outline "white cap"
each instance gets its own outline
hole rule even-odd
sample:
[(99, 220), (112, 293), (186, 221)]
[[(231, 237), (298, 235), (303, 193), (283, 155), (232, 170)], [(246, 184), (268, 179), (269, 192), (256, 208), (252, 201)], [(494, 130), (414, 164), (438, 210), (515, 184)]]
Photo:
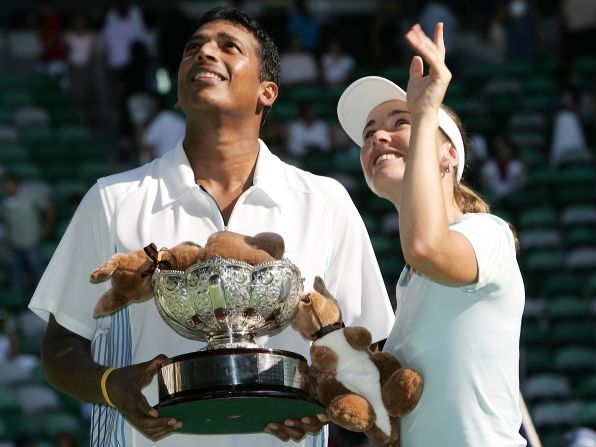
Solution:
[[(358, 146), (362, 147), (363, 143), (362, 133), (366, 124), (368, 115), (374, 108), (383, 103), (392, 100), (399, 100), (407, 102), (407, 95), (405, 91), (394, 83), (384, 78), (376, 76), (368, 76), (359, 79), (350, 84), (340, 97), (337, 108), (338, 119), (343, 128), (349, 136)], [(465, 162), (465, 153), (463, 139), (459, 129), (455, 122), (443, 109), (439, 109), (438, 114), (439, 126), (449, 138), (457, 150), (459, 161), (457, 168), (457, 181), (461, 180)]]

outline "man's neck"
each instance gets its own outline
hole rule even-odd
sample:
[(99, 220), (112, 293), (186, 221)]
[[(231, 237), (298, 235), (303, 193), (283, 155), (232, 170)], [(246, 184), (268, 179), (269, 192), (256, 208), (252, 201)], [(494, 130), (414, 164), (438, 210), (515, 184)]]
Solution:
[(221, 131), (197, 132), (187, 129), (183, 145), (191, 166), (194, 172), (196, 183), (202, 186), (216, 201), (222, 213), (226, 225), (234, 206), (240, 195), (252, 185), (256, 162), (259, 152), (258, 134), (247, 132), (240, 134), (233, 131)]

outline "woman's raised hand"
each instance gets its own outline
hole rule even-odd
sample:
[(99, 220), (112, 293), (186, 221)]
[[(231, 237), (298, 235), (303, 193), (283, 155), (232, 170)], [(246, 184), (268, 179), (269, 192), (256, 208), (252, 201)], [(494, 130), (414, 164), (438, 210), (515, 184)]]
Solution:
[[(426, 112), (437, 111), (442, 103), (446, 90), (451, 79), (451, 73), (445, 64), (445, 47), (443, 37), (443, 22), (435, 24), (434, 41), (429, 38), (418, 24), (414, 25), (405, 36), (406, 41), (417, 54), (412, 60), (410, 68), (410, 76), (407, 88), (407, 101), (409, 110), (413, 114), (421, 114)], [(429, 65), (429, 73), (424, 76), (424, 66), (423, 61)]]

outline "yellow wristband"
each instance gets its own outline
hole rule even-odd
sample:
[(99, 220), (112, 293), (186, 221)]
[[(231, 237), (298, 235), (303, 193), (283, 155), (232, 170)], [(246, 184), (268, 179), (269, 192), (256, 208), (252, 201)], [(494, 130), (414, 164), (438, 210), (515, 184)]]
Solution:
[(106, 385), (107, 379), (111, 373), (116, 369), (112, 367), (108, 367), (104, 372), (101, 378), (100, 384), (102, 393), (102, 395), (104, 399), (108, 405), (115, 408), (115, 406), (111, 401), (109, 397), (107, 392)]

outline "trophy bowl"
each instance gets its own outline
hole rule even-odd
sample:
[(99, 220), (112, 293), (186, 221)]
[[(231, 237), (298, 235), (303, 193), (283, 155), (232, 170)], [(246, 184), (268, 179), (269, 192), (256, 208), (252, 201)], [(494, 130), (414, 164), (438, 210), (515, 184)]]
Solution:
[(205, 349), (175, 357), (158, 371), (159, 401), (157, 407), (161, 416), (173, 416), (185, 423), (180, 432), (210, 434), (262, 432), (267, 423), (287, 419), (298, 419), (324, 412), (324, 408), (308, 395), (308, 366), (305, 358), (292, 352), (262, 347), (255, 343), (255, 337), (274, 334), (284, 329), (295, 315), (303, 285), (299, 269), (287, 259), (252, 265), (236, 260), (215, 257), (193, 265), (184, 271), (156, 269), (152, 278), (155, 300), (160, 315), (171, 328), (184, 337), (207, 342)]

